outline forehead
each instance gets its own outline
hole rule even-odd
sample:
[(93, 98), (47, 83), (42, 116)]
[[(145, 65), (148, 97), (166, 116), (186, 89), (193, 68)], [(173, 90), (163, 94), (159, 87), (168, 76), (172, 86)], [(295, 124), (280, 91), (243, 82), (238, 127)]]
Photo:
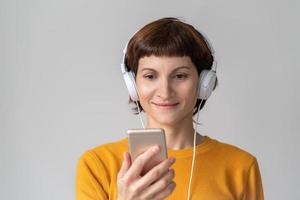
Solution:
[(187, 68), (186, 69), (196, 70), (196, 68), (191, 59), (189, 56), (181, 56), (183, 57), (174, 56), (170, 57), (166, 56), (156, 56), (152, 55), (150, 56), (146, 56), (141, 58), (138, 63), (138, 71), (149, 69), (150, 70), (151, 69), (157, 71), (162, 71), (160, 70), (167, 71), (171, 71), (183, 66)]

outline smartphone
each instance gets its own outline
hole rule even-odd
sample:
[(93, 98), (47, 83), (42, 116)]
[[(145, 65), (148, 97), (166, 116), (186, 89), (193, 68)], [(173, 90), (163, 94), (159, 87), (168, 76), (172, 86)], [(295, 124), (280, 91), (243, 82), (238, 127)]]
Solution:
[(142, 171), (142, 175), (144, 175), (145, 174), (155, 166), (168, 157), (167, 152), (167, 148), (164, 129), (160, 128), (150, 128), (148, 129), (131, 129), (127, 130), (128, 138), (129, 152), (131, 156), (132, 162), (141, 154), (151, 147), (157, 145), (160, 147), (160, 152), (153, 156), (150, 160), (144, 167)]

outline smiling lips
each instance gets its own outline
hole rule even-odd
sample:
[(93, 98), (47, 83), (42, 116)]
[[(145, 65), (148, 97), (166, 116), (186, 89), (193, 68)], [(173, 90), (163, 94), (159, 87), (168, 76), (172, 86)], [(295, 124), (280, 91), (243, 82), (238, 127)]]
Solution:
[(160, 108), (165, 109), (169, 109), (173, 108), (179, 104), (180, 103), (152, 103), (155, 105)]

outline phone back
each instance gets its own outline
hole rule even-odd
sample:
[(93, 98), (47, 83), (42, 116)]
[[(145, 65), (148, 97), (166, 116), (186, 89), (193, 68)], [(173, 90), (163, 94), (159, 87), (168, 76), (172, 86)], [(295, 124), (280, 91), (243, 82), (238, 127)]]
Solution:
[(160, 152), (153, 157), (150, 162), (147, 163), (147, 165), (144, 170), (145, 172), (151, 169), (151, 168), (159, 163), (168, 157), (167, 153), (167, 149), (165, 135), (164, 130), (160, 128), (153, 128), (149, 129), (129, 129), (127, 132), (128, 136), (128, 140), (129, 150), (132, 160), (133, 161), (141, 154), (151, 147), (157, 145), (160, 147)]

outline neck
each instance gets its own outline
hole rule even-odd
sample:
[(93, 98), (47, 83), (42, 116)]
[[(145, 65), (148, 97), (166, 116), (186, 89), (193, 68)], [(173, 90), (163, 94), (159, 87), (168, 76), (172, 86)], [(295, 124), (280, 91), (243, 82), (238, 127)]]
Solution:
[[(163, 128), (165, 132), (166, 137), (166, 141), (168, 149), (170, 149), (177, 150), (186, 148), (193, 147), (194, 139), (194, 135), (195, 129), (194, 131), (192, 117), (188, 117), (189, 120), (185, 120), (180, 123), (164, 124), (159, 123), (155, 121), (148, 117), (147, 120), (147, 124), (146, 128)], [(195, 133), (197, 134), (196, 146), (202, 142), (203, 136), (202, 137), (199, 133)]]

